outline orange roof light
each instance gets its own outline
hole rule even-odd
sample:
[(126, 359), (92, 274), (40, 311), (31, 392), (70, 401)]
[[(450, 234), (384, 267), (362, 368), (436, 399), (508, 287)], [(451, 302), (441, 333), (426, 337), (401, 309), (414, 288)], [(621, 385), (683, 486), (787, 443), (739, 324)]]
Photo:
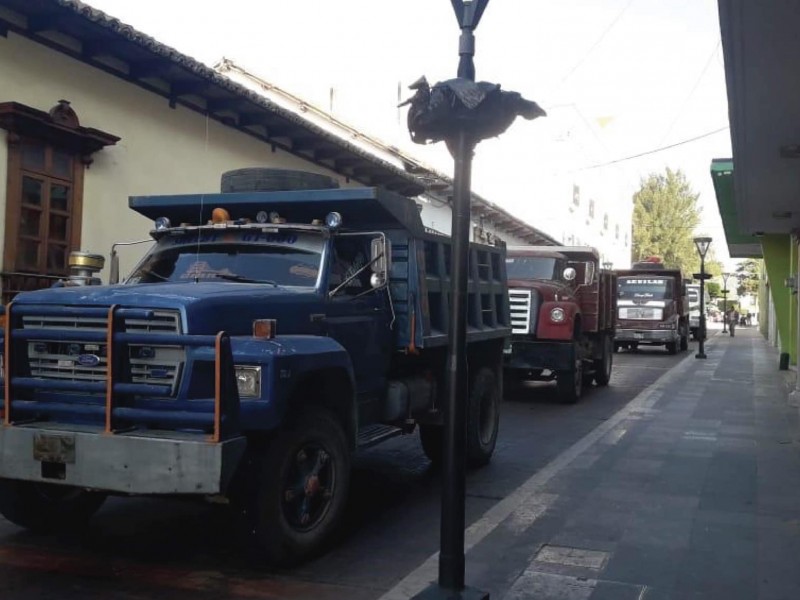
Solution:
[(226, 209), (219, 207), (213, 209), (211, 217), (212, 224), (224, 223), (231, 220), (229, 213)]

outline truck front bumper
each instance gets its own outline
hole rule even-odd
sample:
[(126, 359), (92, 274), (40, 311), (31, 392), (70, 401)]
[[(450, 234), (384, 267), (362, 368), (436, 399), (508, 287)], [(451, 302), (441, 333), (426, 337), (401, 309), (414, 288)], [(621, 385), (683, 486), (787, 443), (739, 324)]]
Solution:
[(30, 425), (0, 426), (0, 478), (67, 485), (104, 491), (131, 494), (184, 494), (211, 495), (224, 492), (245, 450), (246, 440), (242, 437), (214, 443), (194, 435), (169, 431), (170, 437), (131, 432), (105, 435), (93, 427), (46, 425)]
[(504, 368), (513, 370), (530, 371), (547, 369), (555, 371), (572, 369), (575, 365), (575, 344), (567, 342), (518, 340), (512, 339), (510, 351), (506, 351), (504, 362)]
[(681, 339), (677, 329), (650, 330), (641, 329), (617, 329), (614, 339), (615, 343), (662, 344), (677, 342)]

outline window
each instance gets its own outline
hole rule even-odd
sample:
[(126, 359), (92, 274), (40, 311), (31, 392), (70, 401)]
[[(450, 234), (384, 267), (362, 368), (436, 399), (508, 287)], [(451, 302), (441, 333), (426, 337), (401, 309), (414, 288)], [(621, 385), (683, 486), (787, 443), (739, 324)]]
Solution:
[(605, 213), (603, 219), (603, 226), (604, 230), (607, 230), (609, 227), (609, 217), (607, 213)]
[(573, 185), (573, 205), (578, 206), (580, 205), (580, 187), (577, 185)]
[(2, 281), (3, 302), (9, 302), (17, 292), (49, 287), (57, 279), (67, 275), (69, 253), (80, 248), (83, 180), (85, 167), (91, 163), (91, 154), (120, 139), (96, 129), (81, 128), (77, 115), (67, 101), (61, 100), (48, 113), (13, 102), (0, 103), (0, 127), (8, 131), (8, 171)]
[(589, 204), (589, 216), (590, 218), (594, 218), (595, 214), (595, 203), (594, 199), (590, 199)]
[(80, 231), (72, 232), (74, 203), (73, 198), (74, 185), (73, 156), (50, 145), (25, 139), (21, 145), (22, 168), (18, 174), (20, 179), (19, 212), (19, 226), (16, 230), (15, 249), (14, 270), (52, 275), (67, 275), (67, 258), (69, 251), (76, 248), (72, 243), (73, 238), (79, 237)]
[(619, 239), (620, 235), (620, 228), (619, 224), (616, 224), (615, 227), (615, 239)]
[(371, 269), (365, 268), (368, 263), (370, 254), (369, 243), (370, 239), (362, 235), (355, 235), (351, 236), (343, 235), (335, 240), (329, 275), (329, 292), (337, 290), (337, 295), (358, 295), (371, 289), (370, 281)]

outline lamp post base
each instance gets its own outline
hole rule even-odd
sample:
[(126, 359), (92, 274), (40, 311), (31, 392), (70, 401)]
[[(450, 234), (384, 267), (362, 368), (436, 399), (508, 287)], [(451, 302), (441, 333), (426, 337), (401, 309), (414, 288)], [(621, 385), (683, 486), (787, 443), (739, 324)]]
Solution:
[(698, 352), (695, 356), (696, 359), (707, 359), (707, 355), (703, 352)]
[(475, 589), (476, 588), (466, 587), (459, 591), (447, 589), (440, 586), (435, 582), (421, 592), (412, 597), (412, 600), (489, 600), (490, 596), (488, 592)]

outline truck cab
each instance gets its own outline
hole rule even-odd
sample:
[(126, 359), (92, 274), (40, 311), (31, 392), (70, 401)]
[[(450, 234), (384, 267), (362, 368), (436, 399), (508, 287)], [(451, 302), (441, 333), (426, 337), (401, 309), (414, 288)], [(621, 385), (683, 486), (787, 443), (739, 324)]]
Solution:
[(509, 285), (509, 297), (512, 322), (512, 343), (506, 354), (505, 367), (506, 378), (512, 385), (527, 380), (556, 381), (559, 398), (565, 402), (575, 402), (580, 398), (584, 386), (594, 381), (599, 385), (608, 385), (612, 368), (615, 303), (615, 288), (613, 272), (599, 269), (599, 252), (591, 247), (528, 246), (509, 248), (506, 263)]
[[(9, 520), (30, 529), (49, 530), (86, 521), (109, 494), (193, 496), (229, 504), (253, 548), (269, 563), (294, 564), (318, 553), (339, 525), (347, 499), (351, 458), (357, 450), (419, 429), (425, 452), (436, 462), (442, 454), (442, 399), (446, 372), (450, 238), (425, 232), (414, 201), (378, 188), (328, 188), (131, 197), (130, 208), (152, 220), (153, 247), (121, 284), (98, 285), (96, 276), (82, 274), (54, 288), (21, 294), (6, 308), (3, 335), (3, 426), (0, 430), (0, 511)], [(503, 246), (470, 246), (469, 379), (467, 448), (470, 465), (487, 464), (494, 450), (498, 429), (503, 344), (510, 331)]]
[(668, 269), (658, 260), (635, 262), (631, 270), (618, 270), (618, 321), (614, 345), (616, 351), (621, 348), (635, 350), (641, 345), (664, 345), (670, 354), (687, 350), (690, 331), (686, 284), (680, 270)]

